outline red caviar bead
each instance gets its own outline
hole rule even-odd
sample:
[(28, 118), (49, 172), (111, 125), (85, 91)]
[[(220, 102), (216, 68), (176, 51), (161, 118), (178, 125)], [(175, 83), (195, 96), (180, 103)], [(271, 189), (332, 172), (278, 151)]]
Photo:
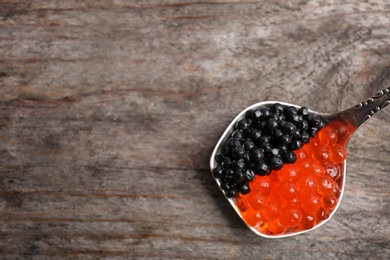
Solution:
[(313, 151), (312, 155), (313, 159), (323, 164), (329, 161), (329, 157), (330, 157), (328, 149), (323, 146), (319, 146)]
[(300, 223), (302, 219), (302, 214), (301, 210), (297, 207), (293, 205), (291, 205), (282, 209), (281, 211), (279, 220), (281, 225), (292, 228), (298, 226)]
[(323, 197), (322, 198), (322, 207), (326, 210), (333, 210), (337, 205), (338, 200), (335, 195), (331, 194), (330, 194)]
[(248, 196), (248, 206), (255, 210), (259, 211), (264, 208), (266, 201), (266, 196), (263, 195), (259, 193), (249, 193)]
[(318, 178), (317, 191), (322, 195), (327, 195), (332, 193), (334, 188), (334, 183), (331, 177), (325, 175)]
[(300, 204), (302, 208), (304, 211), (309, 213), (312, 212), (316, 212), (320, 209), (321, 205), (321, 197), (317, 194), (314, 194), (310, 195), (302, 196)]
[(280, 214), (281, 208), (281, 203), (279, 200), (275, 199), (271, 199), (265, 206), (263, 210), (261, 211), (261, 215), (267, 220), (273, 220), (278, 218)]
[(299, 192), (301, 196), (307, 196), (316, 193), (317, 187), (317, 180), (315, 175), (314, 174), (304, 173), (306, 174), (302, 174), (301, 178), (296, 182), (299, 189)]
[(305, 213), (307, 214), (303, 214), (300, 226), (301, 229), (305, 230), (313, 228), (317, 223), (315, 214), (311, 213)]
[(315, 173), (316, 176), (320, 176), (325, 174), (326, 173), (326, 169), (325, 166), (317, 162), (312, 162), (311, 164), (309, 173)]
[(347, 152), (344, 146), (338, 144), (338, 145), (335, 146), (331, 148), (330, 153), (330, 160), (335, 163), (337, 164), (341, 163), (345, 160), (347, 156)]
[(317, 213), (316, 216), (319, 222), (320, 221), (324, 220), (328, 218), (329, 218), (330, 213), (329, 210), (326, 210), (321, 207)]
[(271, 181), (269, 177), (267, 176), (258, 176), (256, 175), (253, 181), (249, 183), (250, 187), (251, 190), (255, 190), (258, 191), (264, 195), (270, 194), (269, 193), (271, 188)]
[(325, 146), (330, 147), (334, 146), (337, 142), (338, 138), (337, 130), (331, 127), (325, 127), (319, 131), (318, 134), (318, 138), (320, 143)]
[(279, 235), (283, 234), (286, 230), (286, 227), (281, 224), (280, 223), (278, 219), (276, 219), (276, 220), (268, 222), (268, 230), (274, 235)]
[(291, 201), (297, 198), (298, 194), (298, 189), (297, 185), (292, 182), (288, 181), (284, 182), (283, 181), (280, 185), (279, 190), (280, 197), (287, 201)]
[(341, 174), (341, 173), (340, 169), (338, 165), (332, 163), (328, 163), (326, 166), (326, 173), (335, 181), (336, 181), (340, 178)]
[(276, 171), (277, 176), (280, 181), (294, 181), (297, 177), (299, 173), (299, 169), (293, 164), (287, 164), (280, 170)]
[(244, 219), (247, 224), (251, 226), (257, 226), (261, 221), (262, 220), (261, 215), (259, 211), (256, 211), (250, 208), (248, 208), (244, 215)]
[(246, 200), (243, 195), (240, 195), (236, 200), (236, 204), (239, 209), (241, 212), (245, 212), (247, 209), (247, 205)]

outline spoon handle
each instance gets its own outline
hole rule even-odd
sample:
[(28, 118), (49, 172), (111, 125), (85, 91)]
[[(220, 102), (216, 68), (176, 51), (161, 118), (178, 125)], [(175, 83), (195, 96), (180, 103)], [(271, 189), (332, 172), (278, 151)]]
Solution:
[(335, 114), (328, 119), (342, 121), (351, 125), (357, 128), (376, 113), (381, 110), (385, 107), (390, 104), (390, 87), (382, 90), (378, 92), (373, 96), (353, 107)]

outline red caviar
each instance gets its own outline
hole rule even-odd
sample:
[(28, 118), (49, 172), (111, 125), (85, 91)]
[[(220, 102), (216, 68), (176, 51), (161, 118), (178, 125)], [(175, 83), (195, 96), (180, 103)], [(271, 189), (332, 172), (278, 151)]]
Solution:
[(336, 207), (341, 194), (342, 174), (347, 153), (345, 147), (345, 133), (351, 129), (339, 122), (334, 122), (321, 129), (315, 137), (311, 138), (310, 142), (295, 152), (297, 159), (294, 164), (286, 164), (279, 170), (275, 170), (268, 176), (262, 176), (256, 175), (254, 179), (250, 184), (251, 192), (244, 195), (239, 195), (236, 199), (236, 203), (245, 222), (256, 229), (261, 233), (268, 235), (278, 235), (298, 232), (310, 229), (327, 219)]

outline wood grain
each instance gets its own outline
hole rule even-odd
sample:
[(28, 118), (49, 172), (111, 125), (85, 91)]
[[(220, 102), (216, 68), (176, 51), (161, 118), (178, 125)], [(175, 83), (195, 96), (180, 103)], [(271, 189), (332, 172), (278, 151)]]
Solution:
[(387, 1), (287, 1), (175, 1), (171, 0), (157, 1), (36, 1), (0, 0), (0, 255), (5, 259), (320, 259), (388, 259), (390, 255), (390, 194), (389, 190), (390, 136), (390, 110), (384, 110), (359, 129), (350, 141), (345, 194), (340, 208), (328, 223), (315, 231), (290, 238), (273, 240), (258, 238), (248, 230), (221, 194), (211, 176), (208, 164), (209, 156), (220, 135), (236, 114), (249, 105), (263, 100), (278, 100), (307, 106), (316, 111), (333, 112), (350, 107), (390, 84), (390, 7)]

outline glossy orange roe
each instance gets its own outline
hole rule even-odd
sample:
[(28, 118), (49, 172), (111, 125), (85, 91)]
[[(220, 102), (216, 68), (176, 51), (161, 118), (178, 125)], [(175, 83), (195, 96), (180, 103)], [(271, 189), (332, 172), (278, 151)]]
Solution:
[(238, 196), (235, 201), (245, 222), (250, 226), (255, 228), (261, 233), (268, 235), (278, 235), (298, 232), (310, 229), (327, 219), (336, 207), (341, 194), (342, 174), (347, 153), (345, 149), (348, 127), (336, 122), (328, 125), (321, 129), (314, 138), (311, 138), (310, 142), (298, 150), (294, 151), (297, 156), (297, 161), (293, 164), (285, 164), (280, 170), (274, 171), (268, 176), (262, 176), (256, 175), (254, 180), (249, 183), (251, 191), (247, 194)]

